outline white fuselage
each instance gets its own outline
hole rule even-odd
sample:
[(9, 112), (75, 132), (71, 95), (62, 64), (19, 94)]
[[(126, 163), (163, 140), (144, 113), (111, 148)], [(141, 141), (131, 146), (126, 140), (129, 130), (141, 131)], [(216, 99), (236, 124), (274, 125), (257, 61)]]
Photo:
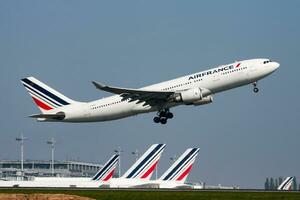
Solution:
[[(253, 59), (251, 60), (246, 60), (224, 65), (208, 70), (196, 73), (156, 84), (141, 88), (142, 90), (157, 91), (166, 91), (179, 92), (194, 88), (201, 88), (205, 90), (205, 96), (207, 96), (255, 82), (267, 76), (276, 70), (279, 66), (279, 64), (275, 62), (269, 62), (264, 64), (265, 59)], [(89, 102), (72, 104), (52, 110), (51, 113), (56, 113), (60, 111), (64, 112), (66, 116), (63, 122), (92, 122), (113, 120), (123, 118), (134, 115), (155, 111), (159, 109), (157, 106), (144, 105), (141, 103), (137, 105), (137, 101), (130, 102), (129, 100), (122, 100), (122, 96), (117, 95), (112, 96)], [(185, 104), (181, 102), (171, 102), (165, 107), (170, 107)]]
[(47, 177), (36, 177), (32, 180), (28, 180), (10, 181), (0, 181), (0, 187), (43, 187), (52, 188), (50, 187), (57, 188), (67, 188), (71, 187), (86, 188), (98, 188), (102, 186), (107, 184), (108, 183), (102, 181), (96, 180), (91, 180), (91, 178), (71, 178)]
[(192, 188), (190, 185), (186, 184), (183, 182), (173, 181), (153, 180), (144, 180), (138, 179), (114, 178), (116, 179), (111, 179), (109, 186), (111, 188), (159, 188), (163, 189), (188, 188)]
[(135, 179), (121, 178), (113, 178), (106, 182), (100, 181), (95, 181), (90, 178), (62, 178), (54, 177), (50, 178), (44, 177), (36, 177), (32, 180), (7, 181), (0, 181), (0, 187), (21, 187), (21, 188), (25, 187), (52, 188), (98, 188), (102, 187), (107, 188), (166, 188), (164, 189), (171, 188), (190, 188), (190, 186), (186, 184), (182, 183), (178, 183), (175, 181), (150, 180)]

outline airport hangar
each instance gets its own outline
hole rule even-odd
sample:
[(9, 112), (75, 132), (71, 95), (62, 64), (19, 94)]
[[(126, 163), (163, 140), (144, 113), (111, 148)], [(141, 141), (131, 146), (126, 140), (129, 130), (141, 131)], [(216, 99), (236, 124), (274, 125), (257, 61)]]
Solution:
[[(24, 177), (39, 176), (46, 176), (69, 177), (91, 177), (96, 174), (96, 173), (103, 165), (91, 163), (79, 161), (54, 161), (54, 169), (52, 173), (51, 161), (47, 160), (24, 160), (23, 167)], [(18, 160), (0, 160), (0, 178), (18, 177), (22, 176), (21, 167), (21, 162)]]

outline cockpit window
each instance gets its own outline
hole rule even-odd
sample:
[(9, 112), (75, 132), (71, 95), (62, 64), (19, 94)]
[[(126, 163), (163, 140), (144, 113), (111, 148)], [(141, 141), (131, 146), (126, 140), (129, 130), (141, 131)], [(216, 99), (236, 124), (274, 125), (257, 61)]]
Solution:
[(264, 64), (268, 64), (266, 63), (273, 62), (271, 60), (267, 60), (262, 63)]

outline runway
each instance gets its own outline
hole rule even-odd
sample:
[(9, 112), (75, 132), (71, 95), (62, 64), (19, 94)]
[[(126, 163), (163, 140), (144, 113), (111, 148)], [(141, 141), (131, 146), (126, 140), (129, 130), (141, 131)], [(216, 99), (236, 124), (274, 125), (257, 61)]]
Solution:
[(26, 190), (47, 191), (129, 191), (150, 192), (227, 192), (246, 193), (244, 192), (251, 193), (259, 193), (257, 192), (266, 193), (299, 193), (300, 195), (300, 191), (285, 191), (273, 190), (253, 189), (161, 189), (153, 188), (155, 189), (147, 188), (76, 188), (78, 187), (70, 188), (55, 188), (29, 187), (13, 187), (9, 188), (5, 187), (0, 187), (0, 193), (4, 190), (12, 190), (10, 191), (17, 190), (15, 191), (20, 190), (26, 191)]

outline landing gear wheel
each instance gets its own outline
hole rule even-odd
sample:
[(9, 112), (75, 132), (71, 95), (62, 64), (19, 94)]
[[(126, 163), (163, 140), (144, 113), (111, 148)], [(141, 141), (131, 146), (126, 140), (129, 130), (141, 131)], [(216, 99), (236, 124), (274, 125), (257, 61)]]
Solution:
[(172, 119), (174, 117), (173, 112), (172, 114), (169, 110), (169, 108), (164, 108), (166, 109), (162, 109), (157, 112), (157, 116), (153, 118), (153, 121), (156, 123), (166, 124), (168, 119)]
[(163, 111), (159, 112), (159, 117), (166, 117), (167, 113), (166, 111)]
[(159, 123), (160, 122), (160, 118), (158, 117), (154, 117), (153, 120), (155, 123)]
[(162, 124), (166, 124), (167, 122), (167, 118), (160, 118), (160, 123)]
[(258, 93), (259, 89), (257, 87), (257, 82), (253, 82), (252, 84), (254, 88), (253, 89), (254, 93)]
[(166, 115), (166, 116), (168, 119), (172, 119), (174, 115), (172, 114), (174, 113), (168, 112)]

